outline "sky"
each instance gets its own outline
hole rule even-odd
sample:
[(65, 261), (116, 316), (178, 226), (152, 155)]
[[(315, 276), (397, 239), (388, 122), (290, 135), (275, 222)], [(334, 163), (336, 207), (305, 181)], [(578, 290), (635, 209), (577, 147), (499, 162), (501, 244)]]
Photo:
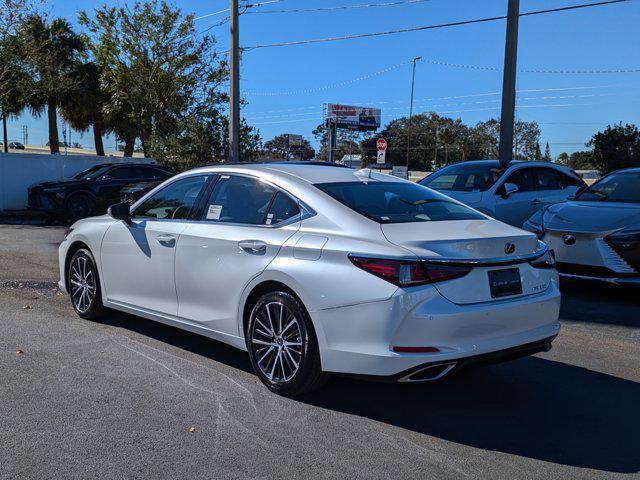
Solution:
[[(323, 120), (323, 103), (340, 103), (382, 108), (382, 125), (409, 112), (411, 59), (422, 56), (416, 70), (414, 112), (434, 112), (463, 120), (468, 125), (499, 116), (506, 21), (493, 22), (353, 40), (243, 51), (241, 71), (242, 116), (260, 131), (264, 141), (282, 133), (300, 134), (314, 143), (311, 132)], [(542, 149), (548, 141), (553, 155), (580, 150), (596, 131), (616, 122), (639, 124), (640, 90), (640, 0), (626, 3), (519, 18), (517, 120), (538, 121), (542, 130)], [(246, 13), (240, 17), (240, 43), (243, 48), (282, 42), (382, 31), (505, 15), (508, 0), (412, 0), (402, 5), (341, 9), (320, 12)], [(253, 12), (395, 3), (399, 0), (281, 0), (249, 10)], [(9, 122), (9, 139), (22, 141), (22, 125), (28, 125), (30, 144), (44, 144), (47, 140), (46, 115), (38, 119), (26, 114)], [(185, 0), (171, 2), (187, 13), (203, 16), (229, 7), (226, 0)], [(594, 0), (520, 0), (520, 12), (589, 3)], [(47, 10), (54, 16), (63, 16), (76, 26), (79, 2), (49, 0)], [(229, 48), (228, 23), (208, 30), (217, 38), (220, 52)], [(225, 20), (226, 12), (196, 20), (198, 32)], [(92, 148), (92, 134), (73, 132), (71, 140)], [(106, 1), (84, 0), (80, 5), (88, 11)], [(106, 148), (114, 148), (114, 139), (106, 139)], [(110, 1), (106, 4), (121, 4), (126, 0)]]

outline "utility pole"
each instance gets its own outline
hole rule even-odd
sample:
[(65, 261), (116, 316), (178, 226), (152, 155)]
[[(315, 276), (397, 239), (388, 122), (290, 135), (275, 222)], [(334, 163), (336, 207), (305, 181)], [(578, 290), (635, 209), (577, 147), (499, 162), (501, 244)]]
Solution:
[(411, 84), (410, 107), (410, 113), (408, 123), (407, 153), (406, 160), (407, 172), (409, 168), (410, 151), (411, 149), (412, 131), (412, 114), (413, 110), (414, 88), (415, 80), (416, 62), (423, 58), (419, 56), (413, 59), (412, 81)]
[(8, 153), (8, 149), (7, 120), (6, 113), (5, 115), (4, 110), (2, 114), (3, 132), (3, 149), (5, 153)]
[(519, 15), (519, 0), (508, 0), (508, 8), (506, 34), (504, 67), (500, 132), (499, 155), (499, 159), (501, 166), (506, 167), (511, 161), (513, 157), (513, 146), (516, 92), (517, 60), (518, 27)]
[(239, 23), (238, 0), (230, 0), (230, 94), (229, 117), (229, 162), (240, 162), (239, 145), (239, 130), (240, 122), (239, 61), (240, 50), (239, 43)]

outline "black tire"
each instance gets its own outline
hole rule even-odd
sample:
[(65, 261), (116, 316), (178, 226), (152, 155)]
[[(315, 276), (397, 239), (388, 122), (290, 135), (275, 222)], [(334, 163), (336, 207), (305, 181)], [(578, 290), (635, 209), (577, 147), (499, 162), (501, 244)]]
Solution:
[(70, 259), (67, 269), (67, 284), (72, 305), (77, 314), (81, 317), (87, 319), (97, 319), (104, 315), (106, 309), (103, 304), (102, 299), (99, 274), (95, 261), (90, 251), (86, 249), (78, 249)]
[(91, 216), (94, 213), (96, 205), (94, 199), (88, 195), (80, 193), (72, 195), (66, 202), (67, 215), (70, 221), (74, 221)]
[[(318, 389), (325, 383), (326, 377), (322, 371), (318, 344), (311, 320), (305, 308), (297, 298), (287, 292), (275, 291), (264, 294), (256, 301), (251, 310), (246, 333), (246, 342), (252, 366), (257, 376), (272, 391), (283, 396), (297, 396)], [(267, 318), (271, 314), (271, 321)], [(279, 309), (281, 304), (283, 309)]]

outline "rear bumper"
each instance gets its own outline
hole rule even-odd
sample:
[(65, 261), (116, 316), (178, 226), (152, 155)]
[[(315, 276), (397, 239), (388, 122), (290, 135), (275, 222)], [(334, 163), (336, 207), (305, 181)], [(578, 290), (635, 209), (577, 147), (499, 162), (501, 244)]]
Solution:
[(552, 336), (541, 340), (505, 349), (455, 360), (436, 362), (428, 362), (393, 375), (387, 376), (359, 375), (349, 375), (357, 378), (388, 383), (415, 383), (439, 380), (466, 368), (503, 363), (539, 353), (549, 351), (556, 336)]
[[(548, 340), (557, 336), (560, 330), (559, 316), (560, 294), (556, 280), (552, 281), (546, 291), (537, 294), (478, 304), (460, 305), (445, 299), (434, 287), (418, 288), (411, 292), (400, 290), (388, 300), (311, 312), (320, 345), (323, 370), (327, 372), (380, 377), (400, 378), (408, 372), (427, 366), (451, 363), (459, 364), (468, 359)], [(414, 347), (435, 347), (439, 351), (432, 353), (398, 353), (393, 351), (393, 346)]]

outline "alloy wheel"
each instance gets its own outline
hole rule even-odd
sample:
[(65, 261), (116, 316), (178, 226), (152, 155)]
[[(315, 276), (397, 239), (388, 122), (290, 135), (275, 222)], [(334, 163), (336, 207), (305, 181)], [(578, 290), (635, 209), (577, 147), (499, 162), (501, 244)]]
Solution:
[(254, 359), (264, 376), (274, 383), (285, 383), (295, 376), (299, 368), (303, 354), (302, 347), (302, 332), (298, 320), (289, 308), (281, 302), (269, 302), (262, 305), (254, 311), (255, 319), (251, 333), (251, 346)]
[(93, 267), (86, 256), (78, 256), (72, 261), (70, 272), (70, 285), (72, 302), (76, 309), (81, 313), (86, 313), (92, 306), (97, 290), (96, 277), (93, 271)]

